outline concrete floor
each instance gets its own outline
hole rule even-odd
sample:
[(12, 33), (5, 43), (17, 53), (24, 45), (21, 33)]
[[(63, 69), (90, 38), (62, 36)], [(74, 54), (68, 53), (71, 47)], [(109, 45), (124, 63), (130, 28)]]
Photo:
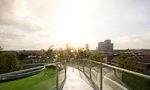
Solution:
[(63, 90), (93, 90), (93, 88), (89, 85), (87, 81), (84, 80), (79, 76), (73, 72), (72, 73), (73, 69), (71, 67), (67, 67), (67, 76), (65, 84), (63, 88)]

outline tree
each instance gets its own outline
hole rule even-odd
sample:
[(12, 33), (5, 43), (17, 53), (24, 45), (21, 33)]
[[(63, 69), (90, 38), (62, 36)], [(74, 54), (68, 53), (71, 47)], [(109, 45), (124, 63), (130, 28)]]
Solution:
[(86, 54), (84, 47), (78, 47), (78, 49), (77, 58), (81, 59), (85, 58)]
[(87, 58), (89, 58), (91, 53), (90, 54), (89, 45), (87, 44), (85, 44), (85, 58), (89, 59)]
[(89, 45), (87, 44), (85, 44), (85, 50), (88, 51), (89, 51)]
[(65, 53), (63, 49), (61, 47), (57, 52), (57, 58), (58, 60), (62, 60), (65, 59)]
[(14, 53), (9, 54), (5, 55), (7, 59), (6, 64), (9, 70), (12, 71), (13, 71), (19, 68), (20, 67), (20, 63), (16, 54)]
[(126, 68), (130, 70), (135, 70), (136, 61), (136, 57), (135, 56), (131, 56), (131, 55), (127, 57), (126, 60)]
[(5, 54), (1, 53), (0, 56), (0, 73), (4, 73), (17, 70), (20, 69), (20, 61), (18, 59), (17, 55), (15, 53)]
[(136, 68), (134, 67), (136, 64), (136, 58), (133, 54), (132, 56), (132, 53), (120, 53), (118, 58), (117, 61), (118, 65), (123, 68), (131, 70), (134, 70)]
[(102, 58), (100, 53), (98, 52), (92, 52), (90, 55), (90, 59), (101, 62), (104, 62), (103, 58)]
[(0, 45), (0, 51), (4, 50), (3, 49)]
[(118, 59), (117, 57), (117, 62), (120, 67), (124, 68), (125, 66), (125, 59), (120, 57)]
[(45, 60), (47, 63), (52, 62), (53, 62), (56, 54), (52, 48), (54, 46), (50, 46), (46, 52), (45, 53), (45, 58), (46, 56)]
[(21, 60), (25, 60), (25, 58), (27, 58), (30, 54), (21, 53), (17, 53), (18, 59)]

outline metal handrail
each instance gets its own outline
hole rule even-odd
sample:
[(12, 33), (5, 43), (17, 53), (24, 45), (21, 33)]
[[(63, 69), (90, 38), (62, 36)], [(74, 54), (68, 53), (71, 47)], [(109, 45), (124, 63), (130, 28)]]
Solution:
[(107, 66), (112, 68), (115, 69), (125, 72), (135, 75), (145, 78), (150, 79), (150, 76), (148, 75), (147, 75), (140, 73), (132, 71), (125, 69), (117, 67), (103, 63), (101, 63), (105, 66)]
[(20, 70), (12, 72), (1, 74), (0, 75), (1, 76), (10, 75), (14, 74), (21, 73), (28, 71), (34, 70), (37, 69), (44, 68), (44, 66), (39, 66), (35, 67), (27, 69)]
[(39, 66), (37, 67), (31, 68), (17, 71), (7, 73), (1, 74), (0, 75), (0, 81), (12, 80), (21, 78), (33, 75), (45, 69), (45, 67), (43, 66)]
[[(132, 71), (118, 67), (106, 64), (107, 63), (98, 62), (93, 60), (85, 59), (78, 59), (77, 61), (73, 60), (76, 62), (78, 62), (76, 65), (80, 66), (82, 70), (81, 70), (78, 68), (77, 69), (81, 71), (85, 74), (86, 76), (86, 73), (84, 69), (85, 69), (85, 67), (89, 67), (90, 71), (89, 69), (89, 76), (87, 76), (94, 86), (92, 86), (95, 90), (97, 90), (97, 89), (98, 86), (99, 88), (99, 90), (103, 90), (103, 76), (105, 78), (107, 77), (102, 75), (104, 75), (104, 71), (103, 68), (106, 67), (116, 70), (120, 71), (121, 72), (127, 73), (135, 76), (139, 76), (140, 79), (140, 77), (143, 78), (150, 80), (150, 76), (148, 75), (147, 75), (140, 73)], [(91, 69), (93, 68), (94, 70), (93, 66), (91, 66), (92, 64), (91, 63), (97, 64), (94, 66), (94, 67), (99, 66), (100, 66), (98, 69), (99, 74), (100, 72), (100, 81), (99, 85), (95, 85), (97, 84), (91, 79), (91, 73), (92, 73)], [(89, 66), (86, 66), (85, 63), (85, 62), (89, 62)], [(72, 62), (73, 68), (74, 66), (74, 62)], [(120, 84), (118, 83), (118, 85), (122, 85)], [(96, 87), (97, 88), (95, 88), (93, 87)], [(80, 62), (80, 64), (78, 63)]]
[(145, 78), (150, 79), (150, 76), (148, 75), (147, 75), (140, 73), (132, 71), (125, 69), (114, 66), (104, 63), (91, 60), (86, 59), (82, 59), (82, 60), (89, 61), (96, 63), (101, 65), (101, 64), (105, 66), (110, 67), (114, 69), (115, 69), (125, 72), (135, 75)]

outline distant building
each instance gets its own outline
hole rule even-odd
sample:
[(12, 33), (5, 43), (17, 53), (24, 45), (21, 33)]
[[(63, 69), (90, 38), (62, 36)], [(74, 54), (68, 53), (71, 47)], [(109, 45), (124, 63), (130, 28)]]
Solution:
[(96, 47), (96, 51), (98, 51), (98, 47)]
[(98, 51), (103, 51), (104, 49), (104, 42), (99, 42), (98, 45)]
[(45, 50), (43, 49), (39, 50), (7, 50), (1, 51), (5, 54), (14, 53), (26, 54), (39, 55), (44, 55), (45, 54)]
[(114, 48), (113, 43), (110, 42), (112, 41), (108, 39), (103, 42), (99, 42), (98, 45), (98, 51), (101, 52), (113, 52), (113, 46)]
[(113, 55), (109, 56), (107, 56), (103, 58), (105, 62), (105, 63), (109, 64), (113, 64), (112, 63), (113, 58), (117, 57)]

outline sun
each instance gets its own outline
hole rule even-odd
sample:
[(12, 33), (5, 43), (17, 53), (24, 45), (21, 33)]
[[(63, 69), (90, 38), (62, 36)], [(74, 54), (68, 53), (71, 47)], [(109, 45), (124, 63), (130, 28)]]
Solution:
[(87, 39), (86, 35), (83, 34), (82, 36), (80, 32), (80, 34), (73, 33), (75, 34), (71, 34), (64, 36), (64, 40), (66, 43), (69, 42), (73, 45), (72, 46), (76, 48), (80, 46), (84, 46), (87, 42)]
[(58, 30), (57, 32), (56, 30), (55, 38), (54, 36), (55, 41), (60, 42), (62, 42), (66, 44), (68, 42), (70, 42), (73, 47), (77, 48), (79, 46), (83, 46), (87, 43), (89, 38), (87, 33), (86, 32), (85, 34), (86, 30)]
[[(55, 29), (55, 36), (54, 40), (58, 42), (61, 42), (66, 43), (68, 42), (73, 43), (71, 44), (75, 47), (80, 46), (84, 46), (84, 44), (85, 44), (89, 41), (90, 37), (89, 37), (92, 31), (91, 32), (91, 28), (87, 28), (88, 26), (87, 27), (87, 22), (85, 22), (85, 18), (83, 14), (80, 12), (80, 8), (78, 8), (77, 12), (73, 13), (69, 13), (65, 14), (65, 18), (63, 18), (63, 20), (64, 22), (59, 24), (61, 25)], [(77, 9), (76, 7), (73, 9)]]
[(82, 46), (83, 46), (87, 43), (84, 41), (80, 41), (76, 40), (78, 41), (70, 41), (71, 45), (75, 48)]

